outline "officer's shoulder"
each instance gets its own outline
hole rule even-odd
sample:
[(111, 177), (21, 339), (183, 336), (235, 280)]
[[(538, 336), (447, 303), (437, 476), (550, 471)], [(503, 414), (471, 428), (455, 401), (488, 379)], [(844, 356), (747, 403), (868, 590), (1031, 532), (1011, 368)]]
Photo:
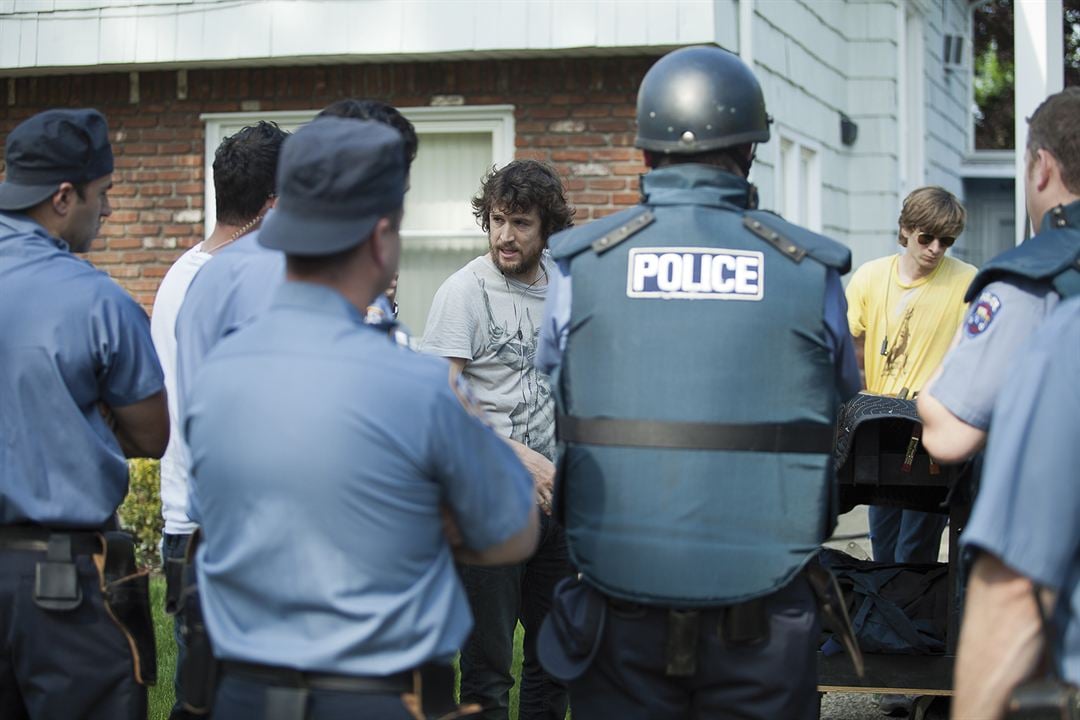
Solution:
[(964, 300), (970, 301), (984, 288), (997, 281), (1010, 282), (1010, 278), (1020, 278), (1038, 283), (1052, 279), (1078, 260), (1080, 256), (1080, 231), (1071, 227), (1047, 228), (1019, 245), (1000, 253), (982, 266), (969, 288)]
[(751, 210), (744, 213), (743, 224), (749, 231), (793, 259), (800, 260), (806, 256), (837, 270), (842, 274), (847, 273), (851, 266), (851, 253), (848, 247), (828, 237), (792, 223), (775, 213), (767, 210)]
[(628, 236), (637, 229), (645, 227), (651, 220), (651, 212), (647, 206), (638, 205), (596, 220), (561, 231), (549, 239), (549, 247), (552, 258), (556, 260), (568, 258), (578, 254), (604, 238), (611, 238), (611, 242), (618, 237)]

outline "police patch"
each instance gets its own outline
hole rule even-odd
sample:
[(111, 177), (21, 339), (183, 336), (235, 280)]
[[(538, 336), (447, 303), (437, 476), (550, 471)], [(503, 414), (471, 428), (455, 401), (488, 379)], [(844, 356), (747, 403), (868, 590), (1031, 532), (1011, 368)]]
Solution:
[(974, 337), (984, 332), (989, 326), (1002, 304), (999, 298), (992, 292), (984, 290), (972, 305), (964, 324), (965, 334), (969, 337)]
[(676, 247), (636, 248), (629, 251), (627, 296), (634, 298), (745, 300), (760, 301), (764, 295), (764, 256), (762, 252), (698, 247), (683, 248)]

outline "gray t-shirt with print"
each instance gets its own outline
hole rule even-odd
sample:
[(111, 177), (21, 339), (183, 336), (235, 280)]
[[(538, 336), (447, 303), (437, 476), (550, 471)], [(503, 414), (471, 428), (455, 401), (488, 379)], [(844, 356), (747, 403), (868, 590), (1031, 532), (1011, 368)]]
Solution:
[(479, 403), (487, 413), (495, 430), (505, 436), (522, 443), (550, 459), (554, 458), (554, 405), (547, 376), (536, 370), (534, 364), (547, 287), (547, 273), (551, 261), (545, 251), (542, 261), (545, 271), (540, 281), (531, 286), (506, 277), (495, 266), (489, 254), (477, 257), (447, 279), (435, 294), (427, 320), (421, 351), (435, 355), (468, 360), (464, 372)]

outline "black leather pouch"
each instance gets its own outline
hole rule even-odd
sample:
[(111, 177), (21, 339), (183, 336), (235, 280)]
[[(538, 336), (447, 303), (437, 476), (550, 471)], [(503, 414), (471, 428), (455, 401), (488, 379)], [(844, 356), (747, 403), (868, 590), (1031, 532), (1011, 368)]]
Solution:
[(49, 538), (45, 560), (36, 564), (33, 599), (37, 606), (48, 611), (59, 612), (72, 611), (81, 605), (83, 596), (72, 551), (72, 540), (70, 535), (63, 533), (54, 533)]

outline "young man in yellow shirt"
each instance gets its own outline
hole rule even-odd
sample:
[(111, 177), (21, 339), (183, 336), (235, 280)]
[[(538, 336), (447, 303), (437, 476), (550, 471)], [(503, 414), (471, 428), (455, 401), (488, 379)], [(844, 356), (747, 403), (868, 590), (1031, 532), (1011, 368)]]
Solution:
[[(900, 253), (867, 262), (855, 272), (847, 288), (848, 321), (868, 393), (912, 398), (939, 366), (967, 310), (963, 297), (976, 272), (976, 267), (945, 255), (965, 226), (966, 213), (956, 196), (937, 186), (918, 188), (905, 199), (899, 220)], [(874, 560), (881, 562), (936, 562), (946, 515), (871, 505), (869, 517)]]

